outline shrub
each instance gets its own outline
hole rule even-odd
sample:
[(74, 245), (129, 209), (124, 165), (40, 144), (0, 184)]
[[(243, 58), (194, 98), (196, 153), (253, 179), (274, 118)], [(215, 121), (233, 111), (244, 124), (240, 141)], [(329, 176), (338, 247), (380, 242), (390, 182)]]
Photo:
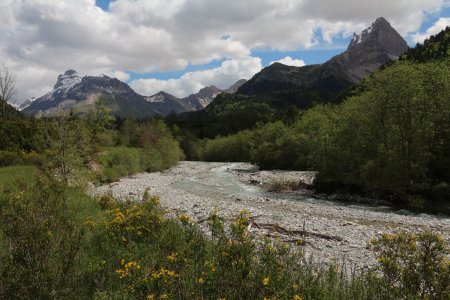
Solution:
[(383, 288), (384, 295), (396, 298), (447, 299), (450, 297), (450, 249), (448, 244), (442, 237), (435, 233), (428, 231), (416, 234), (403, 231), (395, 234), (384, 234), (371, 242), (379, 264), (378, 268), (382, 273), (381, 281)]
[[(0, 197), (0, 276), (2, 284), (0, 286), (0, 298), (5, 299), (58, 298), (67, 297), (85, 288), (75, 284), (79, 278), (79, 256), (83, 245), (84, 235), (84, 227), (79, 218), (86, 215), (85, 210), (93, 209), (81, 199), (77, 197), (76, 201), (82, 203), (83, 208), (74, 203), (69, 194), (82, 195), (60, 183), (51, 182), (45, 179), (35, 182), (27, 183), (23, 181), (14, 188), (2, 189)], [(77, 214), (73, 213), (76, 206)]]
[(270, 192), (280, 192), (293, 191), (306, 188), (306, 184), (301, 181), (289, 180), (280, 180), (276, 179), (272, 180), (267, 184), (266, 189)]
[(142, 172), (146, 170), (145, 166), (143, 162), (143, 150), (138, 148), (118, 147), (109, 148), (103, 153), (99, 157), (102, 168), (101, 181), (106, 182), (110, 182), (118, 180), (119, 178), (131, 175), (135, 173)]

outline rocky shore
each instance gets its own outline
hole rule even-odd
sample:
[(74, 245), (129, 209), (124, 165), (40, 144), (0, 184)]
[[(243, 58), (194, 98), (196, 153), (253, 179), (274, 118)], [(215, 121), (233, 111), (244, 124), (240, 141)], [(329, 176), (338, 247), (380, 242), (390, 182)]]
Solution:
[(148, 187), (151, 193), (160, 196), (162, 205), (172, 214), (186, 213), (199, 223), (202, 228), (206, 228), (206, 219), (216, 207), (225, 219), (232, 220), (244, 209), (250, 213), (252, 221), (248, 229), (257, 236), (265, 235), (286, 241), (303, 248), (308, 255), (313, 255), (316, 260), (325, 262), (333, 260), (344, 261), (349, 265), (360, 267), (371, 266), (375, 261), (368, 244), (370, 239), (383, 233), (392, 232), (398, 229), (410, 230), (415, 232), (430, 229), (440, 233), (445, 239), (450, 240), (450, 218), (423, 214), (416, 215), (405, 211), (394, 211), (386, 207), (371, 207), (338, 203), (315, 197), (309, 191), (303, 190), (281, 193), (272, 193), (265, 191), (264, 186), (274, 181), (290, 181), (297, 180), (309, 185), (315, 176), (312, 172), (258, 171), (253, 165), (245, 163), (226, 163), (182, 162), (177, 166), (164, 172), (142, 173), (129, 178), (124, 178), (118, 182), (96, 188), (95, 194), (110, 193), (119, 198), (139, 199)]

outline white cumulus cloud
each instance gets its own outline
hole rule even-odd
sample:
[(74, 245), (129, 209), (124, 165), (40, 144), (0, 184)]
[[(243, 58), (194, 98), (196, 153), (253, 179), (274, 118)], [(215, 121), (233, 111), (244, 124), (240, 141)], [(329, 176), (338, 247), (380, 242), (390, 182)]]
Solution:
[(201, 88), (214, 85), (222, 89), (226, 89), (240, 79), (248, 79), (261, 70), (261, 59), (256, 57), (249, 57), (242, 59), (237, 59), (225, 60), (219, 67), (200, 71), (189, 72), (177, 79), (162, 80), (156, 79), (140, 79), (132, 81), (130, 85), (134, 89), (139, 93), (145, 95), (152, 95), (162, 91), (168, 92), (178, 97), (183, 97), (198, 92)]
[(417, 33), (412, 35), (412, 40), (416, 43), (421, 43), (427, 38), (432, 35), (434, 35), (438, 33), (442, 30), (446, 28), (448, 26), (450, 26), (450, 18), (441, 18), (435, 22), (432, 26), (427, 29), (425, 33)]
[(288, 56), (285, 57), (279, 60), (270, 62), (270, 65), (276, 62), (281, 63), (285, 65), (292, 66), (300, 67), (305, 66), (305, 62), (303, 60), (299, 59), (293, 59), (292, 57)]

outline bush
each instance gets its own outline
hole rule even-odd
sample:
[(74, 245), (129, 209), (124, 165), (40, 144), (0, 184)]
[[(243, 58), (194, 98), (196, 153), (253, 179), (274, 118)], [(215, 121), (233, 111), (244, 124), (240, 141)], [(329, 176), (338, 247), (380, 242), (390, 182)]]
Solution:
[(112, 182), (118, 180), (119, 178), (131, 175), (135, 173), (146, 171), (146, 167), (143, 158), (144, 154), (143, 150), (138, 148), (118, 147), (112, 148), (107, 148), (105, 152), (101, 153), (99, 158), (102, 166), (102, 172), (100, 180), (103, 182)]
[(408, 232), (401, 232), (393, 234), (384, 234), (371, 242), (379, 263), (378, 268), (382, 273), (381, 281), (382, 285), (382, 290), (385, 297), (398, 298), (446, 299), (450, 298), (450, 249), (448, 243), (440, 236), (432, 232), (428, 231), (417, 234), (413, 234)]
[(17, 165), (23, 164), (23, 160), (21, 156), (17, 152), (7, 151), (0, 151), (0, 167), (4, 167), (8, 166)]
[[(45, 179), (36, 182), (28, 183), (24, 181), (13, 188), (3, 189), (0, 195), (0, 276), (2, 284), (0, 286), (0, 299), (28, 299), (61, 298), (73, 296), (73, 293), (77, 293), (86, 288), (75, 283), (80, 279), (79, 263), (85, 235), (82, 220), (89, 214), (93, 215), (95, 210), (85, 202), (86, 196), (59, 183), (52, 183)], [(68, 195), (76, 195), (75, 199)]]

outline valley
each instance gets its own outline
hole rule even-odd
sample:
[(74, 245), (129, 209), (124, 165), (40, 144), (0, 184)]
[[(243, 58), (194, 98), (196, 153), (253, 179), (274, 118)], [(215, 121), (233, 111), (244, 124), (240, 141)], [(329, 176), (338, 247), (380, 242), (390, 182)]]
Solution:
[[(250, 10), (245, 1), (220, 5), (218, 1), (108, 1), (58, 1), (18, 1), (2, 6), (7, 38), (0, 45), (0, 299), (327, 299), (450, 299), (450, 18), (435, 8), (418, 7), (416, 3), (401, 3), (389, 10), (387, 4), (361, 3), (368, 16), (357, 13), (357, 3), (328, 3), (330, 15), (319, 16), (305, 1), (257, 1)], [(70, 18), (69, 8), (88, 9)], [(325, 13), (327, 8), (311, 3)]]
[[(206, 221), (214, 209), (218, 208), (221, 216), (230, 222), (243, 210), (247, 210), (256, 224), (275, 224), (291, 231), (305, 231), (312, 234), (305, 236), (297, 235), (289, 236), (285, 233), (280, 234), (263, 228), (250, 227), (249, 230), (254, 236), (269, 235), (289, 241), (293, 239), (304, 239), (306, 253), (323, 262), (335, 260), (359, 267), (371, 266), (376, 262), (372, 252), (368, 247), (369, 240), (383, 233), (389, 233), (399, 229), (415, 232), (431, 229), (437, 232), (447, 239), (450, 239), (450, 218), (423, 214), (413, 214), (404, 210), (394, 211), (387, 207), (374, 207), (339, 203), (315, 197), (311, 192), (304, 190), (294, 192), (280, 193), (267, 192), (259, 186), (249, 184), (249, 180), (263, 173), (262, 179), (274, 177), (279, 179), (292, 178), (291, 172), (257, 171), (254, 165), (246, 163), (215, 163), (183, 161), (177, 166), (163, 172), (141, 173), (108, 185), (103, 185), (95, 190), (96, 194), (112, 193), (113, 196), (123, 199), (127, 198), (140, 199), (147, 187), (151, 193), (161, 198), (161, 204), (169, 213), (177, 215), (185, 213), (194, 219), (203, 230), (207, 229)], [(310, 180), (310, 173), (295, 172), (296, 177)]]

